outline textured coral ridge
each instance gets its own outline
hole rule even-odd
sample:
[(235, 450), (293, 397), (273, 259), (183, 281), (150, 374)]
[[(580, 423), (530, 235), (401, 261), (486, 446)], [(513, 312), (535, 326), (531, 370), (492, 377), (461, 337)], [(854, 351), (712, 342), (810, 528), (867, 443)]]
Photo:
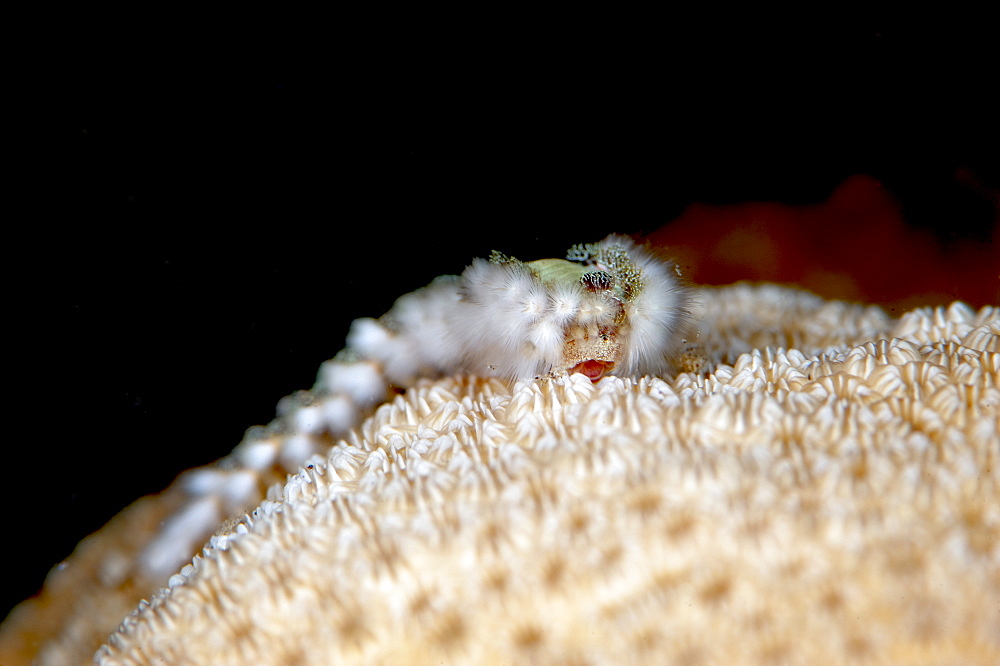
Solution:
[(894, 323), (879, 309), (833, 303), (777, 287), (738, 287), (703, 291), (705, 346), (718, 363), (707, 377), (684, 373), (673, 379), (606, 377), (596, 384), (579, 374), (507, 385), (499, 380), (453, 377), (418, 383), (288, 480), (232, 529), (220, 533), (162, 590), (128, 616), (95, 657), (101, 663), (652, 663), (1000, 663), (1000, 312), (997, 308), (919, 310)]

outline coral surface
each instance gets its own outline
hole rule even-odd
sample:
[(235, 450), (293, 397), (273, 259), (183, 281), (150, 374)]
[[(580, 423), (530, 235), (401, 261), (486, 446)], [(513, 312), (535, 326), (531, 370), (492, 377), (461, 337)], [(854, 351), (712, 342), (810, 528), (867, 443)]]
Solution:
[[(420, 381), (341, 437), (313, 430), (303, 467), (286, 479), (274, 461), (303, 430), (276, 428), (250, 438), (232, 454), (245, 465), (223, 465), (194, 472), (159, 497), (145, 499), (81, 546), (64, 571), (53, 573), (41, 598), (22, 607), (5, 626), (0, 649), (3, 663), (32, 654), (42, 663), (77, 662), (96, 648), (99, 663), (774, 663), (999, 663), (1000, 647), (1000, 313), (997, 308), (926, 308), (892, 319), (878, 308), (829, 301), (774, 285), (696, 289), (706, 370), (662, 378), (608, 376), (595, 383), (580, 373), (518, 382), (461, 375)], [(199, 523), (198, 510), (216, 520), (221, 487), (239, 505), (262, 478), (273, 483), (266, 499), (244, 515), (236, 512), (180, 571), (157, 581), (149, 550), (169, 526)], [(323, 387), (286, 405), (284, 421), (308, 422), (308, 408), (322, 403)], [(201, 484), (212, 489), (204, 506), (190, 500)], [(257, 479), (240, 477), (255, 459)]]

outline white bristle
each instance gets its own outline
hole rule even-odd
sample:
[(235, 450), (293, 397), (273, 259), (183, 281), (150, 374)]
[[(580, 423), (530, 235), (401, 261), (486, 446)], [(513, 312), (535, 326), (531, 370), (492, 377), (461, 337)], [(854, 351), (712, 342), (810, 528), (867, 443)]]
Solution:
[(540, 284), (532, 283), (525, 292), (520, 300), (521, 314), (527, 319), (533, 321), (543, 316), (546, 310), (548, 303), (548, 296), (544, 287)]
[(348, 397), (341, 395), (335, 395), (323, 400), (319, 407), (322, 413), (324, 421), (330, 432), (336, 435), (340, 435), (356, 425), (358, 417), (358, 408)]
[(391, 333), (379, 324), (376, 320), (369, 318), (359, 318), (352, 322), (346, 341), (349, 348), (355, 351), (364, 358), (368, 358), (376, 360), (381, 360), (380, 352), (387, 343), (391, 337)]
[(660, 374), (668, 369), (671, 355), (679, 349), (682, 329), (686, 326), (689, 313), (689, 296), (685, 287), (680, 283), (672, 264), (657, 259), (646, 250), (638, 247), (626, 239), (617, 241), (628, 249), (630, 258), (641, 271), (642, 288), (626, 309), (630, 328), (624, 356), (622, 371), (628, 374)]
[(529, 341), (534, 347), (540, 361), (549, 366), (556, 365), (560, 362), (564, 343), (564, 328), (551, 319), (544, 319), (534, 324), (529, 333)]
[(549, 302), (548, 310), (556, 324), (563, 325), (573, 320), (579, 311), (583, 295), (581, 285), (574, 283), (562, 283), (551, 286), (548, 292)]
[(188, 503), (180, 512), (172, 516), (161, 528), (158, 534), (149, 544), (140, 557), (141, 566), (148, 576), (156, 580), (165, 578), (177, 569), (191, 557), (191, 552), (211, 534), (222, 518), (217, 498), (210, 495)]
[(317, 444), (309, 435), (301, 434), (294, 434), (286, 438), (279, 454), (279, 461), (283, 468), (288, 471), (293, 472), (297, 470), (304, 460), (314, 453), (318, 448)]
[(298, 432), (313, 434), (319, 433), (326, 429), (326, 424), (320, 407), (317, 403), (311, 405), (303, 406), (293, 412), (292, 417), (293, 428)]
[(247, 468), (254, 470), (263, 470), (272, 465), (278, 452), (278, 446), (275, 441), (267, 440), (252, 442), (244, 442), (237, 450), (239, 463)]
[(224, 500), (224, 507), (227, 513), (249, 510), (248, 504), (257, 499), (257, 475), (248, 469), (241, 471), (230, 471), (227, 475), (220, 493)]
[(378, 367), (370, 362), (345, 363), (333, 361), (327, 361), (321, 365), (318, 384), (317, 388), (336, 394), (342, 393), (350, 396), (359, 407), (366, 407), (376, 404), (385, 398), (387, 387), (385, 380), (380, 373)]
[(592, 295), (584, 299), (578, 315), (578, 321), (585, 326), (606, 326), (612, 324), (618, 311), (618, 304), (610, 299), (600, 295)]

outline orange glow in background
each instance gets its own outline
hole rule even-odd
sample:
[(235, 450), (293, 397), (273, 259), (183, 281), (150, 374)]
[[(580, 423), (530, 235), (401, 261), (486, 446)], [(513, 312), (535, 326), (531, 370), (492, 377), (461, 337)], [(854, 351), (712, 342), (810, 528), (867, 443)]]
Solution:
[(993, 226), (991, 243), (960, 239), (944, 243), (931, 232), (907, 226), (895, 198), (871, 177), (856, 174), (843, 182), (826, 201), (815, 205), (794, 205), (766, 202), (725, 205), (691, 204), (678, 218), (644, 239), (664, 249), (679, 263), (686, 278), (696, 284), (726, 284), (740, 280), (765, 281), (797, 285), (825, 297), (879, 304), (893, 312), (925, 305), (945, 305), (957, 299), (976, 307), (1000, 302), (1000, 220)]

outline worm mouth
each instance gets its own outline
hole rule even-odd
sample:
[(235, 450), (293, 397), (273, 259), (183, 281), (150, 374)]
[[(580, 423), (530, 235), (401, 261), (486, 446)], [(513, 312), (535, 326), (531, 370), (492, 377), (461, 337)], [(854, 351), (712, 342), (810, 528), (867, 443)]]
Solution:
[(614, 367), (614, 363), (597, 360), (589, 359), (581, 362), (569, 369), (569, 373), (581, 373), (588, 377), (592, 382), (596, 382)]

